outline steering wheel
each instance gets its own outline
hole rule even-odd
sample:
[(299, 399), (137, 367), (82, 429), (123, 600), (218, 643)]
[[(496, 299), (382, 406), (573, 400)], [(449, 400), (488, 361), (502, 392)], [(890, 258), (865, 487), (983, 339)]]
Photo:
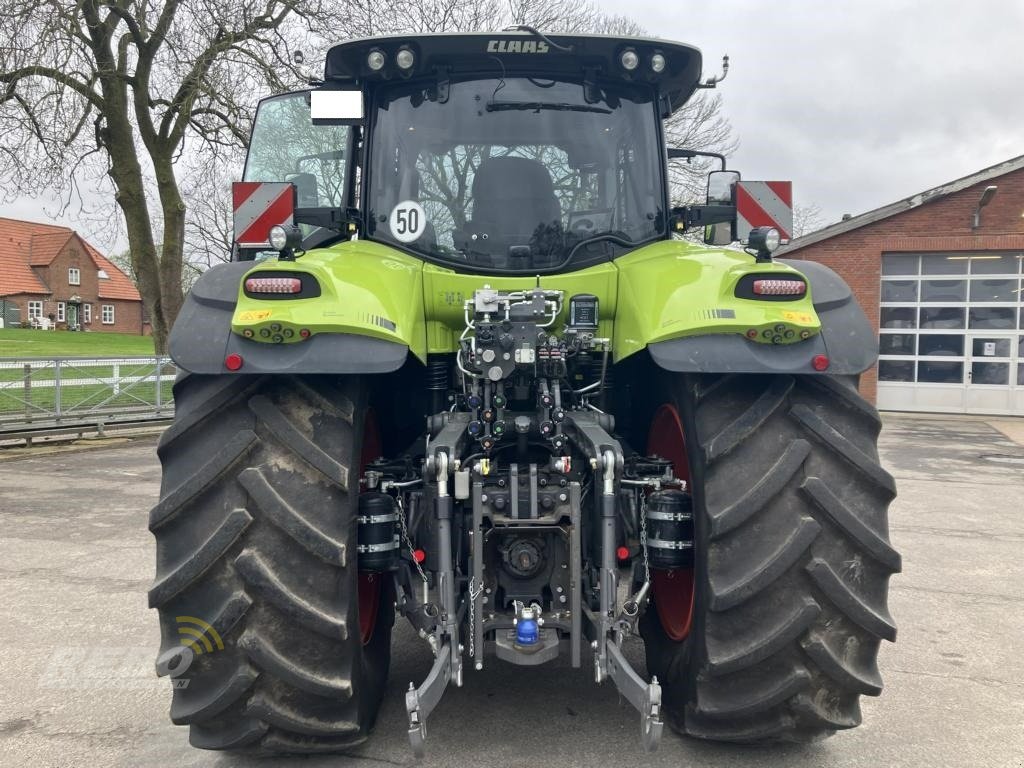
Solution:
[(585, 217), (575, 218), (571, 226), (571, 234), (578, 237), (583, 238), (595, 233), (596, 229), (597, 223), (593, 217)]

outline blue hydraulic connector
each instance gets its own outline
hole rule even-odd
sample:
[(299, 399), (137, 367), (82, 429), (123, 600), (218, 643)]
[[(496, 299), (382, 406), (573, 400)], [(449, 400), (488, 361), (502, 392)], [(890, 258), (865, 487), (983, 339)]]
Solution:
[(522, 646), (528, 646), (536, 644), (539, 638), (539, 626), (537, 616), (537, 611), (531, 606), (529, 607), (523, 606), (519, 611), (516, 623), (516, 644)]

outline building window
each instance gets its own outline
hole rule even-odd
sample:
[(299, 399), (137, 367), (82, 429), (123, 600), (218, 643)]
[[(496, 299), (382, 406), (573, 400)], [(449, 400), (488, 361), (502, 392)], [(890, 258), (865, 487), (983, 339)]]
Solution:
[(80, 270), (77, 268), (69, 268), (68, 273), (68, 281), (69, 285), (80, 285)]
[(910, 254), (882, 254), (880, 297), (879, 381), (956, 385), (1024, 386), (1021, 351), (1012, 348), (1018, 327), (1024, 330), (1024, 253), (958, 252)]
[(28, 301), (28, 319), (31, 320), (37, 318), (41, 318), (43, 313), (43, 301)]
[(66, 306), (65, 302), (57, 302), (56, 321), (59, 322), (65, 322), (66, 318)]
[(91, 323), (91, 304), (83, 304), (82, 311), (83, 309), (83, 323), (87, 324)]
[(102, 305), (101, 310), (101, 320), (102, 324), (114, 324), (115, 320), (114, 307), (113, 305)]

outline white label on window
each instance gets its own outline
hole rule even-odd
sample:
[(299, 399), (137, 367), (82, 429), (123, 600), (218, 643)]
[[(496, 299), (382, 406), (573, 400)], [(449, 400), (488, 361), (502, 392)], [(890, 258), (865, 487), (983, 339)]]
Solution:
[(408, 200), (398, 203), (393, 209), (389, 217), (389, 226), (392, 236), (400, 242), (405, 243), (413, 242), (421, 236), (426, 225), (426, 217), (423, 207), (416, 201)]
[(984, 342), (984, 348), (983, 352), (984, 356), (996, 356), (996, 342)]

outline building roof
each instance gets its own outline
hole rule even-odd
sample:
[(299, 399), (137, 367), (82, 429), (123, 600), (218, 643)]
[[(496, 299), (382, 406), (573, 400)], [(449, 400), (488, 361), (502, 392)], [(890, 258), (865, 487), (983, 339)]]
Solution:
[(105, 278), (100, 277), (98, 281), (98, 298), (132, 300), (141, 301), (141, 296), (130, 278), (89, 244), (85, 243), (86, 249), (97, 269), (102, 271), (109, 277)]
[(50, 232), (41, 231), (31, 235), (27, 255), (29, 265), (35, 267), (45, 267), (51, 264), (74, 234), (72, 230), (61, 227), (58, 231)]
[(778, 250), (776, 255), (786, 255), (796, 250), (828, 239), (938, 200), (981, 183), (1024, 168), (1024, 154), (981, 170), (972, 174), (900, 200), (844, 220), (795, 239)]
[(131, 279), (72, 229), (62, 226), (0, 217), (0, 295), (9, 295), (22, 293), (47, 295), (52, 293), (32, 267), (48, 267), (73, 237), (78, 240), (98, 271), (102, 270), (108, 277), (98, 279), (98, 298), (142, 301), (140, 296)]
[(33, 235), (40, 233), (35, 224), (0, 217), (0, 295), (8, 295), (20, 293), (28, 293), (45, 295), (51, 293), (49, 289), (31, 268), (28, 256)]

